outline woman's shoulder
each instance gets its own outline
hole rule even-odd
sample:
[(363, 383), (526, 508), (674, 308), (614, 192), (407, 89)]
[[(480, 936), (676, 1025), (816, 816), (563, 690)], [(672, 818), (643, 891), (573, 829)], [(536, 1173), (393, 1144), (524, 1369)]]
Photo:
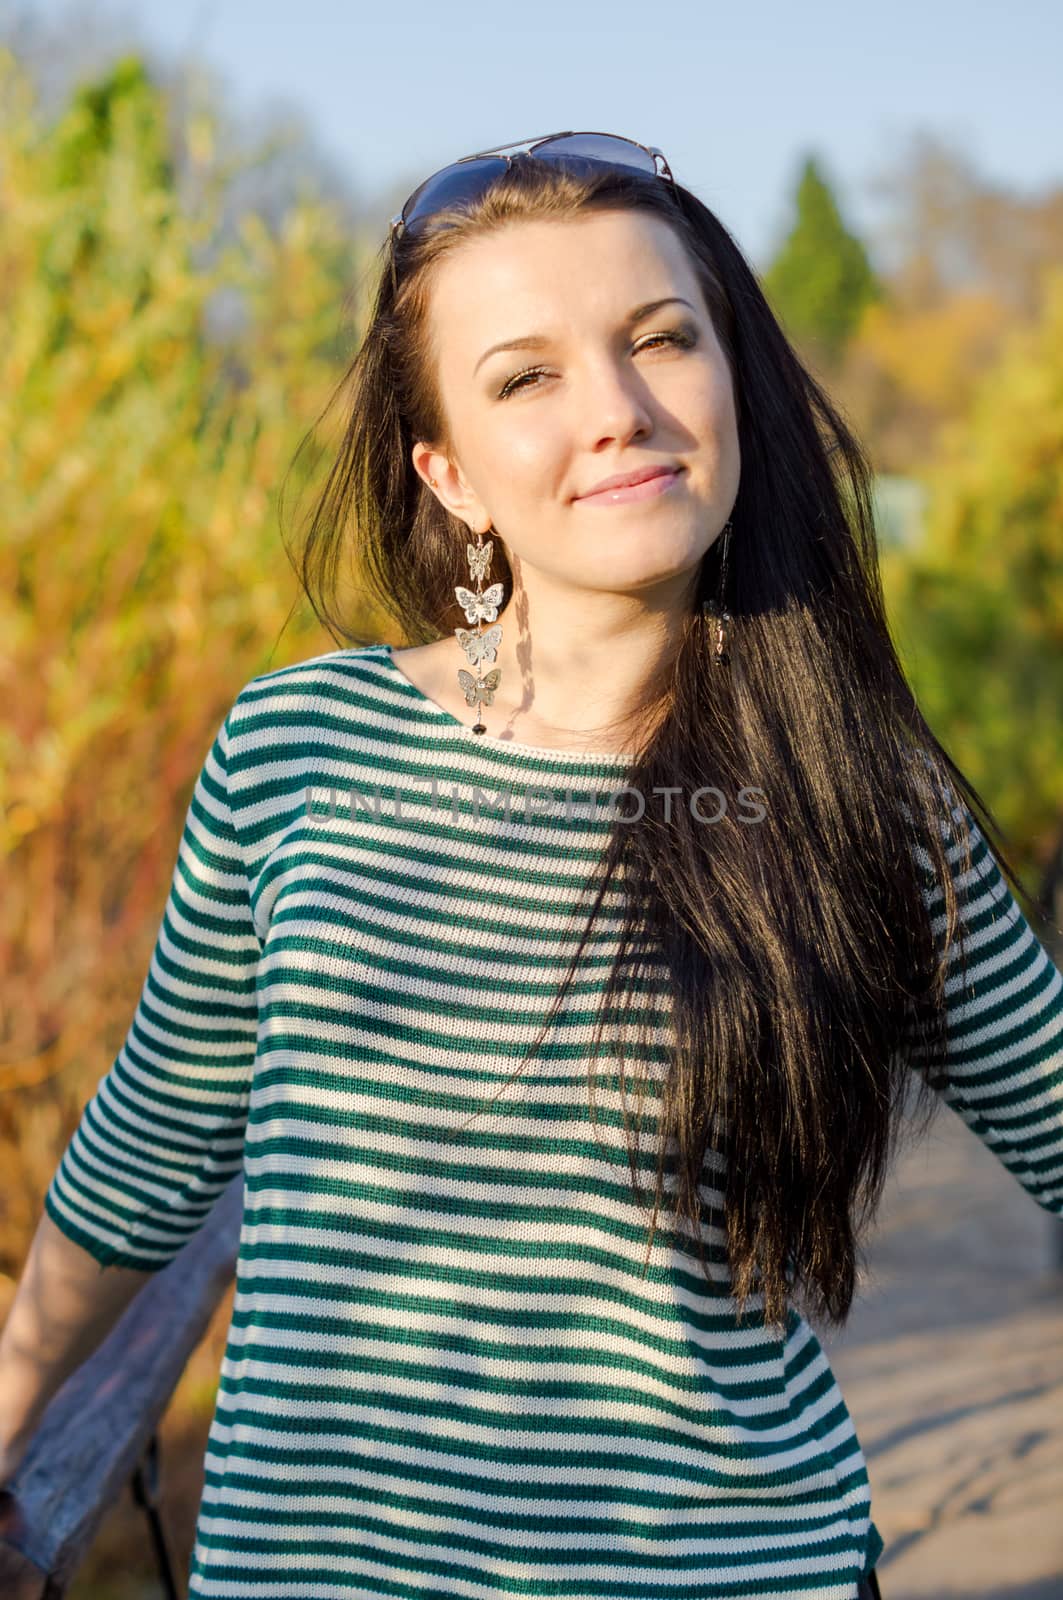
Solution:
[(232, 701), (224, 726), (229, 746), (244, 763), (276, 750), (354, 727), (381, 722), (381, 734), (386, 724), (390, 678), (387, 668), (387, 646), (375, 644), (334, 650), (261, 673), (246, 681)]
[(352, 693), (367, 693), (384, 686), (386, 680), (384, 669), (388, 647), (380, 643), (334, 650), (261, 673), (247, 681), (236, 696), (232, 710), (239, 715), (263, 714), (273, 707), (280, 714), (287, 715), (301, 707), (307, 710), (334, 697), (340, 700)]

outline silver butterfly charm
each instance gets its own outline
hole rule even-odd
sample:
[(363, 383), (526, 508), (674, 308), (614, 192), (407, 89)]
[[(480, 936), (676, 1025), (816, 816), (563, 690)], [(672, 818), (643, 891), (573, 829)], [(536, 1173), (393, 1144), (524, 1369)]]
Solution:
[(489, 567), (493, 548), (493, 541), (487, 541), (483, 546), (479, 548), (471, 543), (467, 544), (467, 554), (472, 580), (485, 579)]
[(712, 658), (715, 664), (726, 666), (730, 664), (730, 641), (733, 618), (723, 605), (715, 598), (707, 598), (702, 605), (703, 614), (710, 625), (714, 641)]
[(473, 624), (481, 619), (489, 623), (494, 622), (498, 615), (498, 608), (503, 596), (503, 584), (499, 582), (492, 585), (479, 596), (463, 586), (456, 586), (455, 593), (459, 604), (464, 611), (469, 624)]
[(459, 683), (465, 695), (466, 703), (471, 706), (481, 703), (491, 705), (501, 677), (501, 669), (493, 668), (479, 681), (470, 673), (460, 668), (458, 674)]
[(461, 628), (455, 630), (457, 637), (465, 652), (467, 658), (471, 664), (475, 665), (485, 660), (494, 662), (502, 636), (501, 625), (496, 625), (483, 633), (477, 633)]

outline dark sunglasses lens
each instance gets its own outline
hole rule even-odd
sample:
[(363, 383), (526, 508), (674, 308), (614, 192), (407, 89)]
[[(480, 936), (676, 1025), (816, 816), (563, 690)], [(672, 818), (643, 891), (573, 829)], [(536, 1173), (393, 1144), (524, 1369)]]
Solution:
[(651, 154), (637, 145), (615, 136), (595, 134), (575, 134), (550, 140), (531, 154), (544, 159), (562, 159), (566, 166), (571, 165), (579, 171), (585, 163), (596, 164), (605, 163), (615, 167), (629, 167), (638, 173), (656, 175), (656, 164)]
[(488, 187), (491, 181), (505, 172), (507, 164), (500, 156), (458, 163), (443, 169), (427, 180), (410, 198), (403, 212), (403, 219), (407, 228), (435, 212), (476, 197)]
[[(431, 177), (411, 196), (403, 210), (403, 220), (407, 229), (448, 206), (475, 199), (508, 169), (503, 157), (486, 157), (453, 164)], [(580, 175), (591, 173), (602, 163), (656, 176), (656, 164), (653, 157), (639, 146), (614, 136), (594, 134), (575, 134), (548, 140), (530, 153), (533, 157), (556, 161)]]

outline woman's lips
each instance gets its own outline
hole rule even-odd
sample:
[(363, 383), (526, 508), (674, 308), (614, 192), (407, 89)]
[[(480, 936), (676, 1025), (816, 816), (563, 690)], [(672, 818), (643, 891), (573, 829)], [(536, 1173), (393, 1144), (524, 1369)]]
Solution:
[(589, 505), (612, 505), (644, 500), (658, 496), (666, 492), (678, 479), (682, 468), (666, 473), (662, 473), (633, 485), (609, 489), (578, 498), (578, 503)]

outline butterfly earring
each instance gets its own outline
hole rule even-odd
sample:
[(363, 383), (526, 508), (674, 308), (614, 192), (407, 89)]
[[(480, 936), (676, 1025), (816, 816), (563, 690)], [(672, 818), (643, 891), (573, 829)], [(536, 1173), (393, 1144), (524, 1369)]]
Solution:
[[(469, 663), (478, 668), (476, 676), (464, 669), (458, 670), (458, 680), (467, 704), (478, 708), (477, 720), (472, 727), (472, 733), (481, 735), (488, 731), (479, 714), (481, 705), (491, 705), (501, 679), (501, 668), (494, 667), (484, 675), (481, 663), (495, 661), (503, 630), (496, 622), (504, 587), (500, 581), (483, 590), (483, 582), (489, 570), (494, 541), (484, 542), (481, 532), (477, 531), (477, 544), (467, 542), (466, 549), (471, 578), (476, 584), (476, 591), (460, 585), (455, 588), (457, 601), (465, 613), (470, 629), (460, 627), (454, 630)], [(484, 631), (483, 622), (495, 625)], [(476, 631), (470, 631), (473, 624), (477, 625)], [(435, 487), (436, 479), (429, 482)]]
[(731, 638), (733, 619), (725, 606), (727, 571), (732, 525), (729, 518), (721, 534), (721, 547), (720, 568), (717, 597), (705, 599), (702, 605), (702, 615), (707, 623), (713, 627), (714, 637), (713, 662), (719, 666), (729, 666)]

